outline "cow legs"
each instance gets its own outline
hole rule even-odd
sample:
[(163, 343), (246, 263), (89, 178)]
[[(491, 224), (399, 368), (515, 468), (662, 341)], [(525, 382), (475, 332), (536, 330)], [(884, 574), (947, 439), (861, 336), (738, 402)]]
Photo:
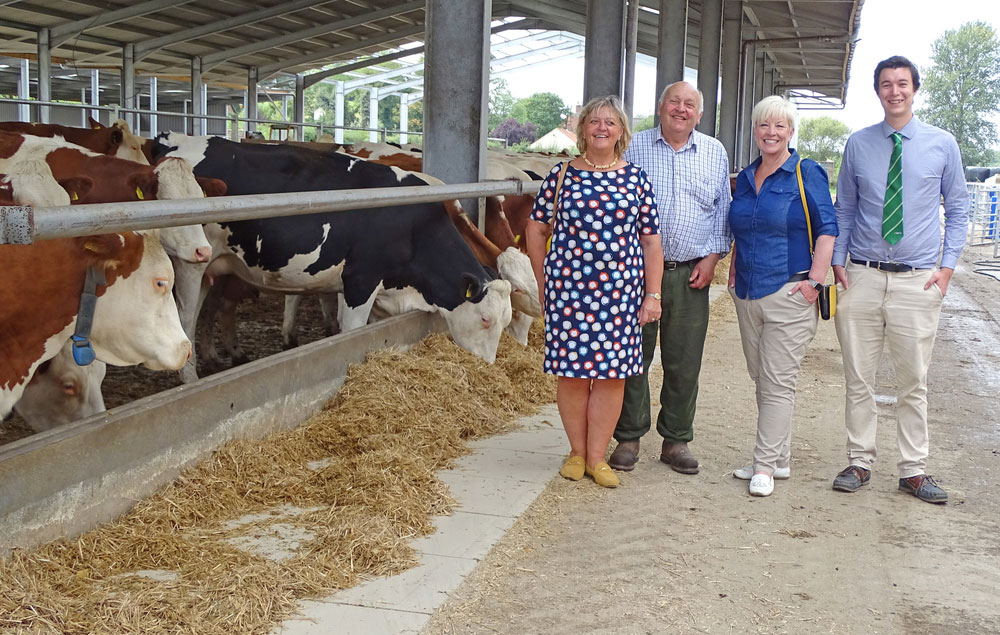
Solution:
[(182, 382), (190, 383), (198, 379), (197, 372), (196, 325), (199, 312), (208, 290), (208, 286), (203, 284), (207, 263), (194, 263), (183, 261), (179, 259), (172, 259), (175, 275), (174, 294), (182, 327), (192, 344), (192, 353), (190, 359), (179, 372)]
[(331, 336), (336, 334), (341, 330), (338, 321), (338, 293), (326, 293), (319, 296), (324, 322), (324, 331), (327, 336)]
[(288, 350), (298, 346), (297, 331), (297, 313), (302, 300), (302, 295), (290, 294), (284, 296), (284, 309), (281, 333), (283, 350)]
[(338, 319), (342, 333), (347, 332), (362, 327), (366, 325), (377, 296), (381, 288), (381, 284), (372, 293), (370, 297), (363, 304), (353, 308), (347, 305), (344, 294), (339, 294), (338, 299)]

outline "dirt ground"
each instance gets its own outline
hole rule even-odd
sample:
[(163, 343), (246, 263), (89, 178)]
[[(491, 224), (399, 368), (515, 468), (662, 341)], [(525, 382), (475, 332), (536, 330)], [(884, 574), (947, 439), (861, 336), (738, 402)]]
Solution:
[[(731, 470), (749, 462), (756, 415), (753, 387), (746, 373), (732, 301), (725, 295), (715, 302), (702, 372), (693, 451), (702, 463), (698, 476), (680, 475), (658, 461), (660, 439), (654, 430), (642, 440), (640, 463), (617, 490), (603, 490), (588, 480), (575, 483), (556, 478), (429, 623), (423, 635), (494, 633), (904, 633), (908, 634), (993, 633), (1000, 631), (1000, 503), (992, 492), (1000, 476), (1000, 281), (973, 273), (974, 262), (992, 259), (992, 248), (968, 248), (945, 301), (930, 379), (931, 456), (928, 470), (952, 496), (946, 507), (924, 503), (897, 490), (895, 420), (892, 405), (880, 405), (879, 456), (870, 485), (852, 495), (831, 490), (831, 480), (845, 466), (842, 363), (833, 323), (822, 323), (801, 371), (794, 424), (792, 479), (778, 482), (771, 498), (748, 497), (746, 482), (732, 478)], [(883, 395), (893, 395), (891, 368), (886, 363), (879, 375)]]

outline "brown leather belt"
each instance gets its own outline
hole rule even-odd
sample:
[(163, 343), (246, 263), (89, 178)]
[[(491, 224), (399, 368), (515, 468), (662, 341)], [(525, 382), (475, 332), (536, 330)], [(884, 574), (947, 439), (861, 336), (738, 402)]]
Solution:
[(702, 259), (698, 258), (686, 261), (664, 261), (664, 270), (667, 271), (675, 270), (682, 267), (693, 266)]

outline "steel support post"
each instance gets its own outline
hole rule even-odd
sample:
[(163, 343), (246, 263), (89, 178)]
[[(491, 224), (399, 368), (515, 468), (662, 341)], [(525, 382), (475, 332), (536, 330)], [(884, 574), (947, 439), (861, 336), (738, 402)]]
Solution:
[[(299, 73), (295, 77), (294, 115), (294, 122), (301, 124), (304, 123), (305, 111), (304, 93), (305, 87), (303, 74)], [(296, 140), (300, 141), (304, 141), (304, 128), (301, 126), (296, 126)]]
[[(688, 0), (660, 0), (656, 77), (656, 103), (653, 111), (658, 113), (660, 97), (667, 86), (684, 79), (688, 14)], [(660, 119), (657, 114), (656, 121)]]
[(149, 109), (151, 113), (149, 116), (149, 126), (150, 136), (156, 136), (160, 132), (158, 129), (158, 119), (156, 114), (155, 114), (158, 109), (157, 78), (154, 76), (149, 78)]
[(257, 125), (255, 121), (258, 117), (258, 67), (252, 67), (248, 70), (247, 91), (245, 114), (247, 119), (246, 128), (248, 133), (257, 129)]
[[(138, 107), (135, 83), (134, 52), (134, 44), (128, 42), (123, 48), (123, 62), (121, 76), (121, 88), (120, 103), (126, 108), (134, 108)], [(123, 117), (132, 129), (138, 133), (138, 115), (130, 112), (125, 112)]]
[(737, 165), (736, 143), (737, 135), (737, 118), (739, 110), (741, 37), (742, 18), (743, 14), (742, 0), (727, 0), (724, 9), (722, 60), (722, 81), (720, 119), (718, 138), (726, 149), (731, 170)]
[[(47, 27), (38, 30), (37, 42), (38, 56), (37, 62), (38, 74), (38, 84), (37, 93), (39, 101), (47, 102), (51, 101), (51, 64), (50, 31)], [(39, 106), (38, 116), (41, 123), (50, 123), (50, 106)]]
[(753, 142), (752, 137), (752, 129), (751, 114), (754, 103), (754, 84), (757, 49), (749, 40), (744, 45), (741, 62), (742, 68), (739, 124), (739, 149), (737, 169), (741, 169), (749, 164), (749, 159)]
[(701, 18), (700, 43), (698, 70), (698, 88), (702, 92), (704, 101), (704, 113), (697, 128), (701, 132), (710, 136), (715, 136), (717, 115), (722, 19), (723, 0), (702, 0), (701, 7), (702, 11)]
[(625, 44), (625, 64), (623, 90), (623, 104), (630, 123), (633, 117), (634, 109), (634, 92), (637, 46), (638, 19), (640, 7), (639, 0), (628, 0), (626, 19)]
[(344, 144), (344, 132), (343, 128), (344, 122), (344, 97), (345, 83), (342, 79), (335, 82), (335, 110), (334, 117), (336, 127), (334, 131), (335, 142), (339, 144)]
[[(766, 95), (765, 79), (765, 75), (768, 62), (766, 51), (760, 50), (757, 54), (755, 61), (754, 78), (754, 87), (752, 105), (756, 105)], [(760, 153), (753, 138), (753, 125), (751, 120), (750, 127), (750, 151), (749, 160), (752, 161), (756, 159)]]
[(584, 103), (594, 97), (614, 94), (621, 97), (622, 91), (623, 63), (625, 28), (625, 0), (588, 0), (585, 42), (584, 90), (583, 99)]
[[(478, 182), (485, 176), (485, 141), (487, 128), (491, 0), (427, 0), (425, 11), (426, 31), (424, 89), (424, 171), (448, 183)], [(463, 209), (479, 225), (479, 203), (474, 199), (462, 200)]]
[[(30, 65), (27, 59), (20, 60), (20, 74), (18, 82), (18, 97), (21, 99), (30, 99)], [(27, 104), (18, 104), (18, 120), (21, 122), (30, 122), (30, 106)]]
[[(90, 92), (90, 104), (94, 106), (100, 106), (100, 81), (99, 70), (95, 68), (96, 69), (91, 69)], [(100, 122), (101, 112), (95, 109), (90, 111), (90, 116), (95, 120)]]
[[(192, 57), (191, 66), (191, 112), (196, 115), (203, 114), (201, 107), (202, 67), (202, 61), (200, 56)], [(196, 136), (200, 136), (205, 134), (202, 125), (202, 120), (197, 117), (192, 118), (188, 118), (189, 124), (186, 123), (185, 127), (190, 130), (189, 134)]]
[(404, 144), (408, 143), (408, 117), (409, 95), (406, 93), (400, 93), (400, 122), (399, 127), (400, 133), (399, 140), (400, 144)]
[(375, 142), (379, 141), (378, 131), (379, 123), (379, 109), (378, 86), (371, 86), (369, 89), (369, 142)]

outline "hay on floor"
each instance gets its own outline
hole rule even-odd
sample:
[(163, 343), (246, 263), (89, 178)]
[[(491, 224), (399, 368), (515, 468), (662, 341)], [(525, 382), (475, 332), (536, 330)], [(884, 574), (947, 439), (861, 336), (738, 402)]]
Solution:
[[(359, 583), (359, 576), (395, 574), (417, 563), (408, 541), (431, 532), (430, 515), (449, 513), (453, 501), (434, 473), (468, 451), (466, 441), (512, 429), (515, 417), (530, 414), (555, 398), (555, 379), (542, 373), (540, 323), (535, 323), (528, 350), (503, 336), (496, 363), (491, 366), (454, 345), (445, 335), (433, 334), (408, 351), (386, 350), (371, 354), (365, 364), (351, 366), (344, 386), (319, 414), (297, 428), (256, 441), (232, 441), (121, 519), (74, 539), (50, 544), (31, 552), (16, 551), (0, 565), (0, 632), (36, 633), (196, 633), (203, 634), (266, 633), (294, 612), (298, 599), (319, 597)], [(279, 561), (245, 545), (280, 540), (294, 534), (296, 547)]]

